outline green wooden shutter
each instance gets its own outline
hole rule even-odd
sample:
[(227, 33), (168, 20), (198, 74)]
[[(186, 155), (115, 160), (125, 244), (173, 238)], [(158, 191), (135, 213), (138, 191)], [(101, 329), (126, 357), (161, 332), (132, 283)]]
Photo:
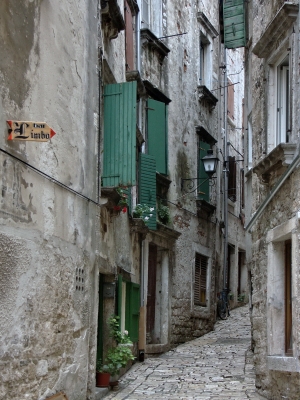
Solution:
[(245, 0), (224, 0), (223, 6), (224, 28), (224, 42), (226, 48), (233, 48), (244, 47), (246, 44), (245, 14)]
[(136, 81), (132, 82), (106, 85), (104, 89), (104, 144), (102, 181), (104, 187), (109, 187), (128, 186), (136, 184), (136, 108), (137, 86)]
[(156, 165), (157, 171), (163, 174), (167, 174), (167, 154), (168, 144), (167, 125), (167, 109), (166, 104), (155, 100), (149, 99), (148, 102), (147, 124), (148, 142), (148, 153), (156, 158)]
[(125, 326), (127, 331), (128, 329), (130, 339), (134, 342), (137, 342), (139, 337), (139, 320), (140, 298), (140, 285), (128, 281), (126, 288), (126, 317)]
[(156, 162), (154, 157), (150, 155), (141, 153), (139, 161), (139, 203), (146, 204), (150, 207), (154, 208), (152, 215), (147, 222), (148, 229), (156, 230), (157, 226), (156, 225)]
[(203, 162), (201, 161), (203, 157), (207, 155), (207, 150), (210, 149), (210, 145), (206, 142), (200, 141), (199, 144), (199, 155), (198, 168), (198, 172), (199, 184), (201, 185), (198, 189), (198, 198), (201, 199), (206, 200), (208, 203), (210, 199), (209, 196), (209, 181), (208, 176), (205, 171), (204, 169)]

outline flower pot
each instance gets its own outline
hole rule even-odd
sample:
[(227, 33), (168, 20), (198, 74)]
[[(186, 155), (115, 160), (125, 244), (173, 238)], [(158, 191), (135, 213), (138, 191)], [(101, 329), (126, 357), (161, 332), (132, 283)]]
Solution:
[(110, 385), (110, 374), (106, 372), (96, 372), (96, 386), (99, 387), (109, 387)]

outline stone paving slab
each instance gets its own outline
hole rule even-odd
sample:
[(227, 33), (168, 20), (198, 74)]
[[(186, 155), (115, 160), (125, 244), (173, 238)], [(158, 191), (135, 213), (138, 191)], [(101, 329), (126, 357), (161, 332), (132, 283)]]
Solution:
[(259, 400), (264, 399), (255, 392), (255, 374), (250, 347), (250, 325), (248, 305), (232, 310), (230, 317), (224, 321), (217, 321), (214, 331), (192, 341), (185, 343), (158, 357), (146, 359), (142, 364), (138, 362), (120, 379), (118, 391), (111, 391), (103, 398), (119, 400), (128, 399), (128, 400), (145, 399), (160, 400), (164, 399), (173, 400), (223, 400)]

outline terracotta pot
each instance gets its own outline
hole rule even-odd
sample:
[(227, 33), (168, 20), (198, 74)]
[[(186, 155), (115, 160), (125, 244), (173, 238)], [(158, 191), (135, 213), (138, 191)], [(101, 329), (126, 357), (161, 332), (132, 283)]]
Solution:
[(109, 387), (110, 385), (110, 375), (109, 373), (101, 372), (96, 372), (96, 386), (99, 387)]

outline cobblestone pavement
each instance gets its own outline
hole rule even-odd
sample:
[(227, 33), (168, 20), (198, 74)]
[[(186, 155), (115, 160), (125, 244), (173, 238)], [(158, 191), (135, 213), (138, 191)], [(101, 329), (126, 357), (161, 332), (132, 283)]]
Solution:
[(230, 317), (225, 321), (217, 321), (214, 331), (194, 340), (181, 345), (174, 349), (156, 358), (148, 358), (142, 363), (137, 363), (120, 379), (118, 391), (110, 391), (104, 399), (151, 399), (155, 400), (168, 399), (177, 400), (182, 399), (186, 400), (195, 399), (219, 399), (254, 400), (263, 399), (255, 392), (254, 370), (250, 348), (250, 325), (248, 305), (232, 310)]

